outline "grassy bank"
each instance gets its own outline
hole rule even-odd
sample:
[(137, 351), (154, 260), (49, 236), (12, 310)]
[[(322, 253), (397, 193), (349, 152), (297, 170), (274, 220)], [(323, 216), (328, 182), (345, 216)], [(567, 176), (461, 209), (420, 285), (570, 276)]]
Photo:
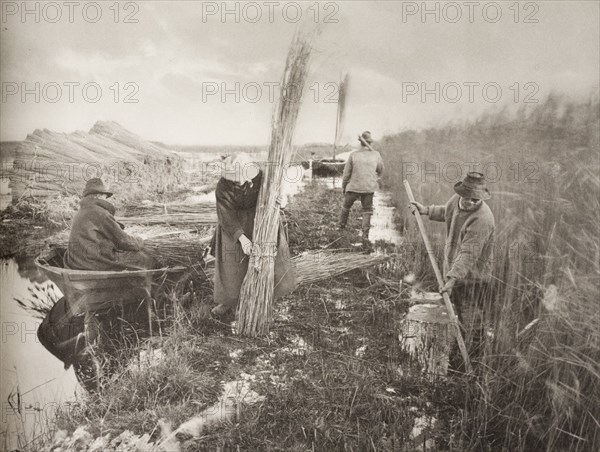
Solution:
[[(494, 337), (478, 360), (478, 384), (466, 384), (462, 427), (470, 450), (507, 450), (516, 451), (549, 450), (587, 451), (600, 449), (600, 335), (597, 328), (600, 323), (598, 296), (600, 292), (600, 243), (598, 229), (600, 223), (599, 106), (597, 98), (585, 104), (575, 104), (557, 97), (550, 97), (543, 103), (512, 117), (499, 113), (486, 116), (475, 122), (388, 136), (381, 141), (381, 150), (388, 169), (387, 182), (401, 211), (400, 226), (405, 230), (406, 244), (419, 242), (413, 219), (406, 212), (406, 197), (401, 179), (409, 179), (418, 200), (426, 204), (443, 204), (453, 194), (452, 185), (463, 177), (470, 168), (484, 172), (490, 183), (492, 198), (489, 203), (496, 219), (495, 287), (484, 308), (486, 319), (493, 327)], [(443, 245), (443, 224), (429, 226), (441, 259)], [(422, 254), (416, 271), (431, 274)]]

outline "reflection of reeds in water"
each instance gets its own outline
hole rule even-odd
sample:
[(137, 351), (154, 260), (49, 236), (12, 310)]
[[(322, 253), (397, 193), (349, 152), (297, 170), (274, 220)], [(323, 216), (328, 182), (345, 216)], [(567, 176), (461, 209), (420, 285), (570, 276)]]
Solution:
[[(473, 123), (399, 134), (383, 139), (382, 154), (388, 169), (388, 180), (405, 213), (406, 195), (396, 181), (408, 176), (420, 202), (442, 204), (452, 193), (452, 168), (467, 167), (467, 162), (479, 162), (479, 168), (499, 168), (501, 173), (488, 172), (492, 197), (489, 204), (496, 218), (494, 288), (484, 301), (484, 311), (494, 339), (485, 341), (478, 358), (481, 385), (466, 384), (465, 414), (462, 421), (467, 438), (465, 449), (481, 449), (490, 442), (498, 449), (521, 451), (530, 450), (600, 450), (600, 311), (598, 300), (600, 289), (600, 241), (598, 227), (600, 223), (599, 104), (597, 100), (578, 105), (554, 96), (527, 112), (523, 111), (512, 119), (503, 114), (489, 115)], [(425, 253), (413, 252), (416, 271), (425, 279), (432, 279)], [(412, 218), (409, 214), (405, 219), (405, 244), (419, 244)], [(443, 244), (443, 229), (429, 225), (439, 242)], [(437, 168), (437, 179), (423, 170)], [(486, 431), (487, 438), (484, 442), (476, 432)], [(522, 334), (517, 334), (536, 319), (534, 325)]]
[(276, 243), (279, 224), (279, 209), (275, 202), (281, 191), (284, 168), (288, 167), (291, 160), (293, 135), (300, 106), (300, 97), (303, 91), (307, 76), (310, 57), (312, 49), (312, 41), (317, 30), (306, 33), (299, 32), (295, 35), (289, 50), (281, 84), (282, 88), (272, 119), (271, 141), (267, 160), (271, 163), (264, 171), (263, 180), (258, 202), (253, 237), (253, 241), (257, 244), (251, 256), (247, 273), (241, 289), (238, 311), (238, 330), (240, 334), (253, 336), (266, 333), (271, 322), (274, 281), (273, 259), (269, 256), (260, 256), (257, 251), (273, 248), (269, 244)]

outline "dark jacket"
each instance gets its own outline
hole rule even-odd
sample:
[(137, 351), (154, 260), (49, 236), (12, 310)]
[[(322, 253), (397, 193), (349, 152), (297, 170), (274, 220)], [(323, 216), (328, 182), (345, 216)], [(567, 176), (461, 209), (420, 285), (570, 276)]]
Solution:
[(123, 270), (129, 268), (126, 264), (118, 261), (118, 251), (139, 251), (142, 246), (142, 241), (125, 233), (114, 217), (115, 209), (112, 204), (104, 200), (87, 197), (81, 200), (80, 207), (73, 220), (69, 240), (68, 248), (64, 263), (66, 268), (82, 270)]
[[(233, 308), (237, 305), (242, 284), (247, 272), (249, 258), (243, 253), (239, 238), (243, 233), (252, 241), (257, 202), (262, 181), (262, 171), (251, 181), (241, 185), (224, 178), (220, 179), (217, 185), (215, 194), (218, 220), (214, 238), (213, 254), (215, 258), (214, 299), (216, 304), (224, 304)], [(274, 298), (276, 299), (292, 291), (296, 285), (296, 276), (287, 241), (280, 222), (278, 235), (277, 250), (274, 265)]]

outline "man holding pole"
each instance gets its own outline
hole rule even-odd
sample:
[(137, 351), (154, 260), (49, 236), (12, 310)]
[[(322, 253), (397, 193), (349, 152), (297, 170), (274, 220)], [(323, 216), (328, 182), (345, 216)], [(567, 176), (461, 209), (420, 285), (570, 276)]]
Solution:
[(375, 190), (378, 188), (378, 178), (383, 172), (384, 168), (383, 161), (379, 152), (375, 150), (370, 146), (373, 142), (370, 131), (366, 131), (358, 138), (361, 145), (360, 149), (350, 154), (344, 168), (342, 187), (344, 195), (344, 201), (340, 218), (339, 229), (341, 230), (345, 229), (352, 206), (359, 198), (361, 202), (363, 218), (362, 221), (362, 238), (364, 243), (368, 243), (371, 218), (373, 210), (373, 198)]
[(478, 308), (485, 296), (491, 276), (493, 259), (493, 237), (495, 226), (495, 221), (492, 213), (485, 201), (491, 197), (486, 185), (483, 174), (476, 172), (469, 172), (463, 180), (454, 185), (455, 193), (445, 205), (432, 205), (427, 207), (415, 201), (411, 201), (410, 208), (413, 214), (417, 211), (421, 215), (428, 215), (431, 221), (446, 222), (446, 237), (443, 266), (444, 283), (440, 289), (442, 293), (452, 294), (452, 300), (458, 311), (458, 316), (462, 319), (463, 302), (474, 303)]

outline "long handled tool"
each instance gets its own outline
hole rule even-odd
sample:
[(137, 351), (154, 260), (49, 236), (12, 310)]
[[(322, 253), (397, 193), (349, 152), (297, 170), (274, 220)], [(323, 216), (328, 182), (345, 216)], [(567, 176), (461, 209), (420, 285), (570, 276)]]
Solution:
[(358, 137), (359, 141), (367, 147), (372, 151), (374, 151), (374, 150), (367, 141), (366, 142), (360, 134)]
[[(468, 374), (472, 371), (470, 362), (466, 348), (454, 310), (447, 292), (443, 292), (442, 294), (445, 305), (451, 320), (456, 328), (456, 336), (458, 345), (465, 364), (465, 368)], [(417, 221), (420, 232), (422, 237), (439, 286), (443, 287), (443, 279), (442, 274), (437, 263), (436, 258), (421, 217), (417, 209), (415, 209), (414, 215)], [(404, 180), (404, 184), (408, 197), (411, 202), (415, 201), (411, 188), (408, 181)]]

